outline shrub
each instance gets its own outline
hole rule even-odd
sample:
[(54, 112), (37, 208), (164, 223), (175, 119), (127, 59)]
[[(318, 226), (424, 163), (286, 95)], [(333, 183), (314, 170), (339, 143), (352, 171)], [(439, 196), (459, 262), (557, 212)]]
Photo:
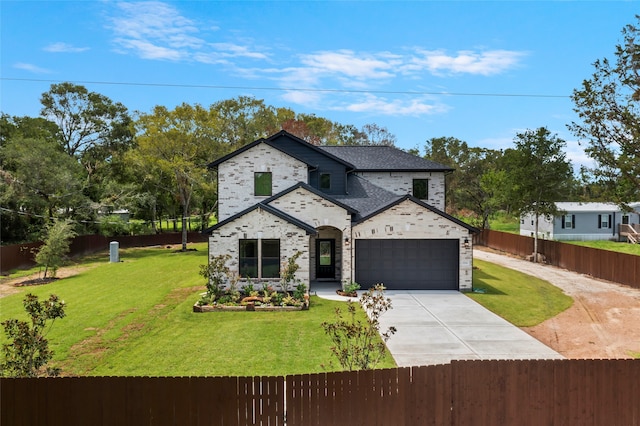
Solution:
[(47, 301), (39, 302), (37, 296), (28, 293), (23, 301), (24, 308), (31, 320), (31, 325), (26, 321), (11, 319), (3, 321), (2, 325), (10, 343), (3, 344), (2, 350), (5, 359), (0, 363), (0, 368), (3, 376), (16, 377), (35, 377), (45, 375), (54, 376), (58, 374), (58, 369), (48, 367), (45, 372), (42, 371), (54, 354), (48, 347), (48, 341), (43, 333), (48, 321), (52, 320), (49, 329), (55, 319), (65, 317), (65, 303), (52, 293)]
[(367, 315), (366, 321), (361, 321), (356, 318), (356, 306), (352, 301), (347, 301), (347, 319), (343, 314), (340, 308), (335, 308), (336, 322), (323, 322), (321, 326), (331, 339), (334, 345), (331, 350), (343, 368), (350, 371), (356, 370), (373, 369), (385, 355), (387, 341), (396, 331), (395, 327), (390, 327), (379, 337), (380, 327), (379, 319), (382, 314), (392, 308), (391, 299), (384, 296), (384, 285), (377, 284), (361, 296), (360, 302)]

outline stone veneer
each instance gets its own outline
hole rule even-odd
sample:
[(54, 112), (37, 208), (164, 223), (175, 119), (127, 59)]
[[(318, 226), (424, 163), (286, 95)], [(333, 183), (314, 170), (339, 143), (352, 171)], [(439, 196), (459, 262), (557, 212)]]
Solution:
[[(470, 233), (467, 229), (409, 200), (405, 200), (399, 204), (353, 227), (352, 236), (354, 240), (361, 239), (455, 239), (459, 241), (460, 248), (459, 265), (459, 290), (469, 292), (472, 288), (472, 262), (473, 258)], [(463, 244), (466, 237), (470, 243), (467, 249)], [(354, 271), (356, 265), (351, 265)]]
[(316, 238), (333, 238), (337, 241), (335, 245), (336, 257), (336, 280), (341, 280), (343, 275), (347, 277), (351, 274), (349, 261), (350, 257), (350, 248), (342, 244), (343, 234), (349, 235), (351, 224), (351, 215), (347, 210), (304, 188), (298, 188), (271, 202), (270, 205), (318, 229), (318, 236), (312, 237), (309, 244), (310, 250), (310, 280), (316, 280), (315, 269), (315, 242)]
[(254, 196), (254, 172), (272, 172), (272, 196), (300, 182), (308, 183), (308, 168), (306, 164), (264, 143), (260, 143), (218, 165), (218, 220), (222, 221), (245, 209), (246, 209), (269, 197), (267, 196)]
[(445, 207), (445, 175), (441, 172), (356, 172), (357, 175), (382, 188), (399, 195), (411, 194), (413, 190), (413, 179), (428, 179), (428, 199), (423, 201), (432, 206), (444, 211)]
[[(310, 236), (302, 229), (262, 209), (258, 208), (241, 217), (236, 219), (213, 231), (209, 240), (209, 257), (212, 258), (221, 255), (229, 254), (231, 257), (226, 266), (232, 271), (238, 273), (239, 269), (239, 239), (258, 239), (258, 232), (262, 232), (261, 239), (280, 239), (280, 248), (281, 266), (298, 251), (303, 252), (297, 262), (300, 267), (295, 276), (308, 286), (309, 280), (309, 246)], [(267, 279), (275, 288), (279, 288), (279, 279)]]

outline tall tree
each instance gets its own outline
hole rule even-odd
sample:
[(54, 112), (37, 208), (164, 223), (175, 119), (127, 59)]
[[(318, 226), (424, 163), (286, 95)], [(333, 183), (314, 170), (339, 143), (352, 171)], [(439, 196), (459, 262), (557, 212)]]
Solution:
[(574, 90), (572, 98), (581, 121), (572, 123), (568, 127), (576, 136), (587, 141), (586, 153), (597, 162), (598, 167), (592, 170), (594, 177), (604, 183), (608, 190), (608, 195), (621, 204), (637, 201), (640, 196), (640, 121), (640, 111), (638, 102), (640, 98), (640, 44), (637, 40), (640, 36), (640, 15), (636, 15), (637, 24), (628, 24), (622, 31), (623, 43), (616, 46), (615, 60), (612, 64), (608, 59), (597, 60), (594, 64), (595, 70), (591, 78), (583, 81), (581, 88)]
[(505, 166), (506, 178), (503, 182), (507, 185), (506, 192), (515, 212), (519, 215), (526, 214), (533, 214), (535, 218), (534, 261), (537, 261), (537, 256), (539, 217), (544, 216), (555, 216), (558, 212), (555, 202), (563, 200), (568, 194), (572, 180), (572, 165), (566, 158), (564, 151), (566, 145), (565, 141), (552, 134), (543, 126), (534, 131), (530, 130), (517, 134), (514, 140), (515, 148), (505, 150)]
[(182, 211), (182, 249), (187, 250), (187, 221), (194, 192), (202, 186), (206, 177), (206, 164), (222, 153), (216, 152), (218, 145), (213, 143), (217, 136), (217, 117), (213, 109), (207, 110), (198, 105), (194, 106), (183, 104), (170, 111), (164, 107), (156, 106), (151, 114), (141, 114), (136, 121), (137, 139), (138, 145), (132, 157), (141, 167), (171, 177), (171, 193), (179, 200)]
[(48, 92), (43, 93), (40, 100), (42, 105), (41, 115), (57, 124), (60, 130), (60, 139), (66, 153), (79, 159), (90, 177), (101, 162), (107, 160), (116, 152), (125, 150), (130, 147), (132, 136), (130, 130), (131, 119), (125, 106), (120, 103), (115, 103), (107, 97), (98, 93), (89, 91), (83, 86), (67, 82), (58, 84), (53, 84)]

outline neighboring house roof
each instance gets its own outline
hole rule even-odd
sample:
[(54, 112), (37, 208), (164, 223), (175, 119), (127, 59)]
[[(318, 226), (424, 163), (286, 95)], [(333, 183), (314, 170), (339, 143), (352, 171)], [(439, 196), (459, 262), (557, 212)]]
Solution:
[(409, 200), (451, 221), (467, 229), (472, 233), (476, 233), (480, 232), (479, 229), (467, 224), (464, 222), (416, 198), (409, 194), (398, 197), (398, 199), (391, 202), (386, 205), (382, 206), (377, 210), (372, 212), (356, 221), (358, 223), (363, 222), (370, 218), (379, 214), (407, 200)]
[[(555, 204), (559, 211), (564, 212), (617, 212), (622, 211), (619, 205), (614, 203), (594, 202), (556, 202)], [(630, 203), (629, 206), (636, 210), (640, 207), (640, 203)]]
[(449, 172), (454, 170), (453, 168), (413, 155), (394, 147), (386, 146), (319, 146), (319, 148), (324, 151), (352, 164), (355, 166), (356, 171), (416, 171)]
[(201, 232), (204, 234), (209, 234), (214, 230), (224, 226), (229, 223), (257, 209), (262, 209), (306, 231), (307, 235), (313, 235), (317, 234), (316, 228), (294, 217), (289, 215), (274, 207), (267, 204), (258, 203), (253, 206), (238, 213)]
[(263, 204), (268, 204), (277, 199), (299, 188), (302, 188), (335, 204), (345, 209), (350, 213), (357, 213), (357, 210), (350, 206), (340, 201), (336, 198), (318, 190), (307, 184), (303, 182), (300, 182), (294, 185), (275, 195), (262, 201)]

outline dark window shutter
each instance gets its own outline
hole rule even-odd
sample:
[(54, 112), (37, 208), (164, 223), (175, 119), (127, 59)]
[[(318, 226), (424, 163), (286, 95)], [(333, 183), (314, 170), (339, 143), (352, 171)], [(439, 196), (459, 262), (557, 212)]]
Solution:
[(608, 228), (612, 228), (612, 215), (609, 215), (608, 218)]
[(572, 228), (575, 229), (576, 227), (575, 219), (575, 215), (572, 215)]
[(561, 226), (563, 230), (565, 227), (565, 215), (562, 215)]
[(598, 215), (598, 227), (600, 230), (601, 226), (601, 215)]

